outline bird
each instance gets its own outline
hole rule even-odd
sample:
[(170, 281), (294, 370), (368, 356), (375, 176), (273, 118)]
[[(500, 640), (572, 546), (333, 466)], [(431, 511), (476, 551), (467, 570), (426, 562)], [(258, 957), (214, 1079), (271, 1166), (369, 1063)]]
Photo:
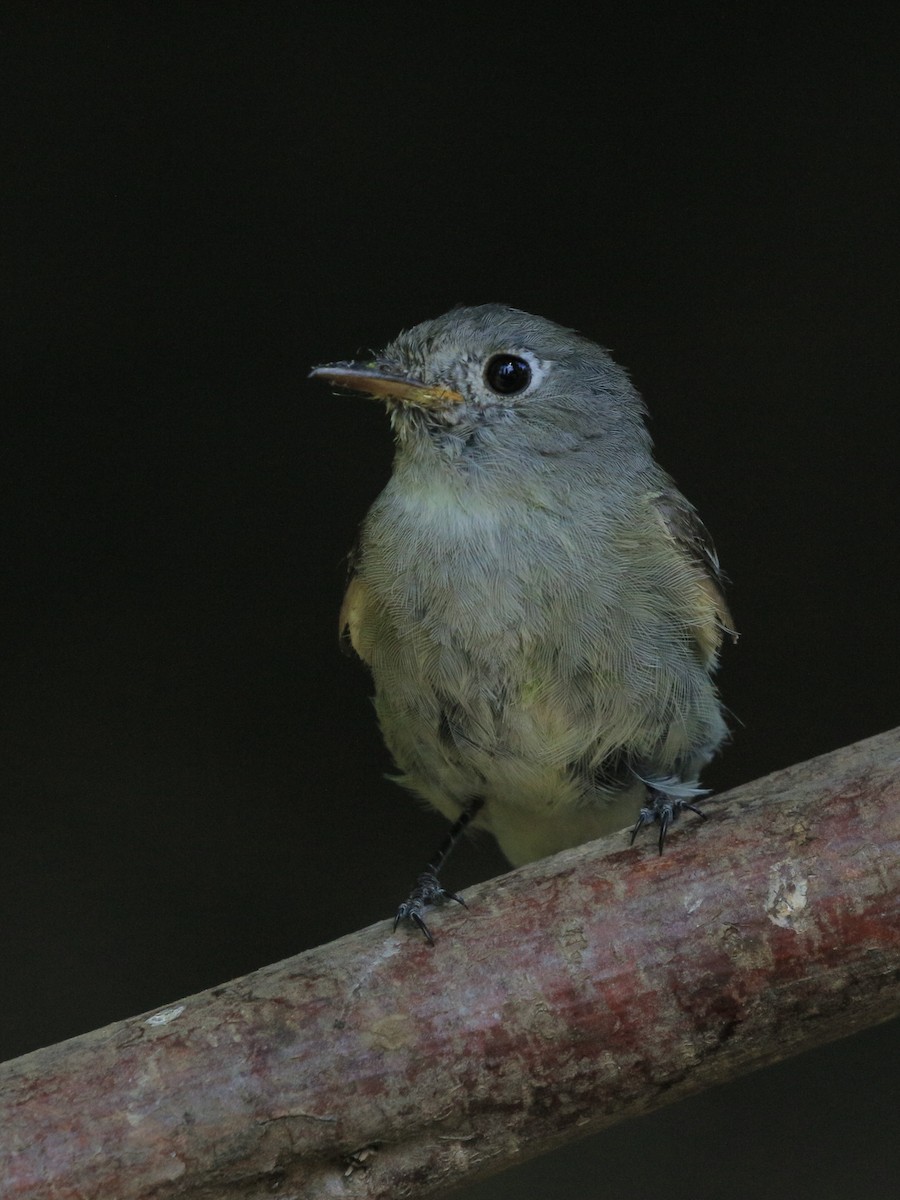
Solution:
[(737, 638), (714, 545), (695, 510), (654, 458), (644, 402), (624, 370), (603, 347), (574, 331), (504, 304), (461, 306), (405, 330), (377, 355), (314, 367), (310, 376), (338, 390), (376, 398), (387, 408), (396, 444), (391, 477), (361, 523), (339, 619), (341, 638), (371, 671), (377, 717), (400, 784), (452, 821), (451, 829), (395, 915), (434, 942), (425, 917), (431, 906), (463, 897), (444, 888), (437, 875), (467, 827), (489, 831), (514, 867), (632, 825), (631, 840), (643, 825), (658, 823), (660, 854), (670, 826), (684, 809), (701, 815), (699, 773), (729, 735), (713, 676), (724, 637)]

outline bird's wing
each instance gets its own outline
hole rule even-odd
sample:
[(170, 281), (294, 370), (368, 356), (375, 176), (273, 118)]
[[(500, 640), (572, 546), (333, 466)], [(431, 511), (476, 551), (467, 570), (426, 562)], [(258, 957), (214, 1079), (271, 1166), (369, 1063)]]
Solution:
[(736, 642), (738, 637), (723, 590), (724, 576), (710, 535), (694, 509), (681, 494), (673, 489), (661, 492), (654, 498), (656, 510), (667, 534), (681, 553), (697, 568), (696, 620), (691, 625), (703, 660), (709, 662), (716, 654), (726, 633)]
[(355, 545), (348, 554), (348, 575), (346, 587), (339, 615), (339, 639), (342, 650), (349, 655), (353, 650), (364, 661), (368, 661), (362, 647), (361, 631), (364, 623), (367, 603), (367, 589), (357, 573), (358, 552)]

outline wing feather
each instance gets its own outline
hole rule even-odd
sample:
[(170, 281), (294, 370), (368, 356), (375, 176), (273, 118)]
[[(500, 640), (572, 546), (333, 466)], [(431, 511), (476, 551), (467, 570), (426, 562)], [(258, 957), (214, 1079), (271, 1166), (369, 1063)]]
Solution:
[(694, 633), (701, 656), (707, 663), (715, 657), (726, 634), (736, 643), (738, 636), (724, 593), (725, 578), (710, 534), (692, 506), (673, 488), (660, 493), (655, 499), (656, 510), (667, 533), (681, 553), (697, 568), (696, 622), (694, 626)]

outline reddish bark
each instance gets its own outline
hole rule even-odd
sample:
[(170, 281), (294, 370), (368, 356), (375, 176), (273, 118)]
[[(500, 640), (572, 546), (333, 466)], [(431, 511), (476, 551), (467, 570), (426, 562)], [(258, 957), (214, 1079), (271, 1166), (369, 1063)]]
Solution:
[(431, 1194), (621, 1119), (884, 1019), (898, 1010), (900, 951), (900, 731), (894, 731), (764, 778), (708, 803), (708, 822), (682, 820), (660, 859), (649, 836), (632, 850), (622, 834), (533, 865), (471, 890), (469, 913), (452, 906), (433, 916), (434, 950), (415, 933), (379, 925), (170, 1006), (21, 1058), (0, 1068), (0, 1190), (7, 1200), (141, 1200), (180, 1197), (380, 1197)]

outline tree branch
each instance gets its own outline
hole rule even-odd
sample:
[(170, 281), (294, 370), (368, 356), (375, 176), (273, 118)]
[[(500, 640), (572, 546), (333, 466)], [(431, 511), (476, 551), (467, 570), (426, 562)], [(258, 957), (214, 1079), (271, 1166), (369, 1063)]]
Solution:
[(0, 1190), (7, 1200), (226, 1198), (431, 1195), (581, 1135), (885, 1019), (898, 1011), (900, 952), (900, 729), (776, 773), (709, 802), (707, 824), (683, 820), (660, 859), (651, 836), (630, 850), (621, 834), (522, 869), (471, 890), (469, 913), (454, 906), (434, 915), (434, 949), (416, 933), (378, 925), (180, 1002), (18, 1059), (0, 1068)]

